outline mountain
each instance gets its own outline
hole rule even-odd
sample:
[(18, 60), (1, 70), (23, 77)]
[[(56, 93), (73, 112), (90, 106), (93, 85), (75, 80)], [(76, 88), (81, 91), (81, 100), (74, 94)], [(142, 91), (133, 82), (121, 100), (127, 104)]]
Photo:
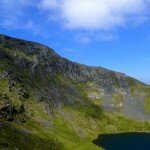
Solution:
[(146, 132), (150, 131), (150, 126), (149, 122), (150, 118), (150, 86), (139, 81), (124, 74), (113, 71), (100, 67), (91, 67), (72, 62), (60, 56), (52, 49), (46, 46), (37, 43), (14, 38), (4, 35), (0, 35), (0, 148), (25, 150), (42, 149), (78, 149), (94, 150), (100, 148), (93, 144), (91, 141), (95, 139), (99, 134), (106, 133), (135, 132), (139, 131)]

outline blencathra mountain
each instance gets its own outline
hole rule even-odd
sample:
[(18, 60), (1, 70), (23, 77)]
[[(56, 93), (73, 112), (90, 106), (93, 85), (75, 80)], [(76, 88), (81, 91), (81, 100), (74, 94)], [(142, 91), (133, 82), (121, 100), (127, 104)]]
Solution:
[(5, 149), (34, 150), (51, 149), (88, 150), (95, 150), (100, 148), (93, 144), (91, 141), (95, 139), (99, 134), (106, 133), (135, 132), (150, 132), (150, 86), (139, 81), (124, 74), (106, 69), (101, 67), (91, 67), (73, 62), (66, 59), (57, 54), (54, 50), (46, 46), (37, 43), (14, 38), (0, 34), (0, 148)]

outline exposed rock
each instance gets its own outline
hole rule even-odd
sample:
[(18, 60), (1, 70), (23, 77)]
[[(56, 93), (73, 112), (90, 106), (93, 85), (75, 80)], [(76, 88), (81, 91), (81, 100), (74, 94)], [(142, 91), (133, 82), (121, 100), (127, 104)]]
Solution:
[(92, 99), (100, 99), (102, 97), (100, 93), (95, 92), (91, 92), (90, 94), (89, 92), (89, 98)]
[[(93, 100), (93, 102), (97, 99), (102, 99), (102, 105), (105, 110), (110, 111), (117, 111), (122, 112), (128, 116), (133, 117), (140, 119), (144, 119), (149, 120), (150, 118), (149, 114), (145, 113), (144, 108), (144, 102), (145, 98), (148, 94), (148, 90), (146, 89), (150, 87), (146, 85), (137, 80), (127, 76), (127, 75), (103, 68), (104, 67), (91, 67), (84, 65), (72, 62), (62, 57), (53, 51), (55, 50), (43, 45), (36, 43), (13, 38), (4, 35), (0, 35), (0, 58), (7, 61), (10, 66), (8, 70), (0, 73), (0, 77), (9, 79), (9, 84), (10, 84), (8, 88), (10, 92), (16, 92), (19, 96), (20, 100), (24, 100), (28, 99), (30, 95), (29, 91), (31, 86), (36, 91), (40, 91), (38, 95), (33, 97), (38, 101), (46, 100), (53, 105), (46, 105), (44, 110), (50, 114), (50, 106), (60, 107), (66, 104), (72, 104), (79, 101), (84, 103), (84, 99)], [(123, 94), (122, 102), (114, 102), (114, 94)], [(21, 84), (28, 85), (28, 87), (17, 86)], [(144, 88), (142, 89), (135, 88), (138, 86)], [(92, 84), (88, 85), (89, 81)], [(138, 97), (134, 96), (138, 94)]]
[(0, 93), (0, 100), (9, 100), (9, 96), (8, 98), (7, 94), (4, 94)]
[(6, 106), (2, 107), (0, 110), (0, 119), (5, 119), (9, 121), (13, 121), (15, 116), (15, 115), (23, 113), (25, 110), (23, 105), (19, 108), (17, 108), (14, 106), (10, 104), (6, 104)]

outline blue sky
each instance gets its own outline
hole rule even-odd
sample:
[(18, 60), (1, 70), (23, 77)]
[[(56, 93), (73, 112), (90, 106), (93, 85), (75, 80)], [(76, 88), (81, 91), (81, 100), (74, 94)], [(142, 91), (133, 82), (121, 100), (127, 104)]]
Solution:
[(100, 66), (108, 68), (115, 71), (122, 72), (150, 84), (150, 11), (150, 0), (0, 0), (0, 33), (16, 37), (43, 43), (53, 48), (59, 54), (73, 61), (92, 66)]

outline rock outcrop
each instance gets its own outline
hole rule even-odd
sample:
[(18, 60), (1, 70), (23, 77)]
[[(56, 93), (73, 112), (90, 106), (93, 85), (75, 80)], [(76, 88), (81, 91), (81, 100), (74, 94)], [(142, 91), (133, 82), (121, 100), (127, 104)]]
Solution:
[[(23, 70), (25, 74), (26, 73), (32, 78), (38, 78), (42, 82), (47, 82), (51, 77), (57, 75), (66, 78), (66, 79), (83, 85), (87, 94), (89, 98), (94, 100), (103, 99), (101, 104), (106, 110), (111, 111), (120, 111), (126, 114), (126, 115), (140, 119), (150, 119), (149, 115), (144, 109), (145, 98), (148, 94), (143, 90), (149, 88), (148, 86), (135, 79), (131, 78), (124, 74), (113, 71), (100, 67), (91, 67), (72, 62), (62, 57), (53, 51), (54, 50), (46, 46), (36, 43), (12, 38), (4, 35), (0, 35), (0, 59), (7, 59), (17, 67), (19, 71)], [(58, 104), (68, 101), (72, 101), (70, 96), (72, 91), (79, 95), (74, 87), (70, 88), (69, 95), (65, 96), (63, 92), (63, 87), (56, 87), (50, 83), (45, 83), (45, 86), (51, 95), (49, 99), (54, 101)], [(26, 90), (18, 89), (20, 93), (20, 97), (24, 98), (28, 98), (29, 96)], [(9, 72), (4, 72), (2, 76), (8, 76)], [(42, 95), (40, 93), (38, 97), (44, 97), (44, 91)], [(13, 88), (12, 83), (10, 85), (10, 91)], [(11, 72), (14, 71), (10, 68), (9, 68)], [(137, 87), (143, 88), (141, 90)]]

